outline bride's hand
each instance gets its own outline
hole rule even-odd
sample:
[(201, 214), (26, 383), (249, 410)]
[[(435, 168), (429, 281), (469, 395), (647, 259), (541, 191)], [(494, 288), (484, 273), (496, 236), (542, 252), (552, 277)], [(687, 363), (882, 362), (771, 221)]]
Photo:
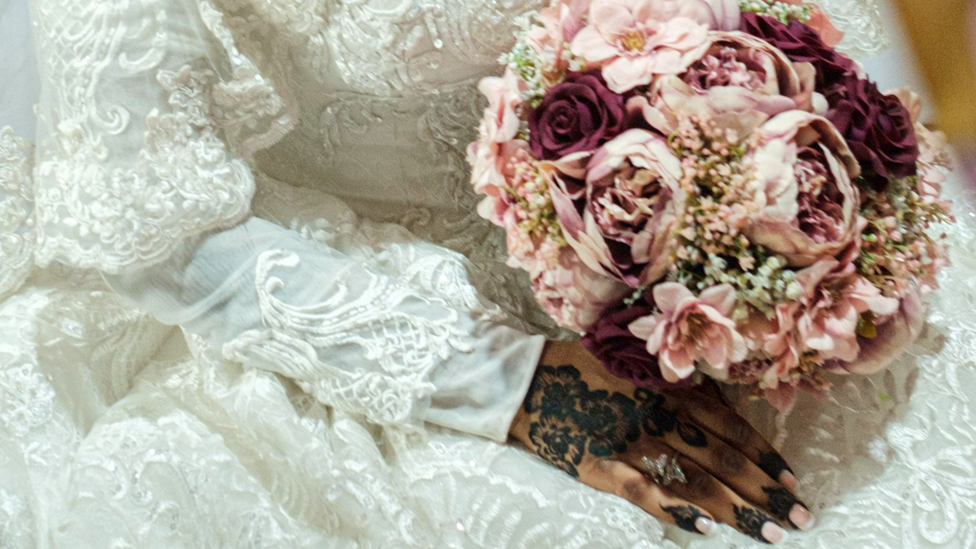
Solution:
[[(813, 526), (813, 518), (794, 494), (796, 480), (783, 459), (745, 420), (720, 400), (716, 391), (676, 391), (663, 394), (644, 390), (606, 373), (602, 366), (579, 344), (549, 343), (525, 401), (512, 426), (510, 434), (546, 460), (590, 486), (623, 497), (659, 519), (696, 533), (711, 534), (716, 520), (732, 525), (742, 532), (761, 541), (777, 543), (786, 537), (782, 526), (806, 529)], [(674, 480), (662, 487), (644, 475), (643, 458), (655, 461), (661, 456), (675, 456), (687, 481)]]

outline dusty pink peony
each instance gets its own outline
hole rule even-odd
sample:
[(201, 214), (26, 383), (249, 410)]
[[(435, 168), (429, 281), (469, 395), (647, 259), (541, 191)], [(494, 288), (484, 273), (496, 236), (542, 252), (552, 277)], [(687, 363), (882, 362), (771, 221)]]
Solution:
[[(741, 11), (738, 0), (704, 0), (699, 3), (699, 10), (708, 19), (710, 29), (717, 31), (730, 31), (737, 30), (740, 26)], [(703, 15), (699, 15), (698, 19), (702, 20)]]
[(730, 364), (743, 360), (748, 352), (746, 342), (729, 316), (735, 304), (735, 291), (729, 284), (709, 288), (696, 297), (688, 288), (678, 283), (666, 282), (656, 285), (653, 289), (654, 302), (661, 312), (637, 320), (629, 325), (629, 330), (637, 337), (647, 341), (647, 352), (658, 356), (664, 380), (672, 383), (688, 378), (695, 370), (695, 361), (702, 360), (715, 370), (726, 370)]
[(656, 74), (677, 74), (689, 66), (702, 53), (707, 42), (708, 27), (694, 18), (699, 13), (694, 2), (681, 3), (674, 0), (593, 0), (589, 12), (589, 24), (576, 34), (571, 44), (571, 53), (585, 60), (590, 67), (602, 67), (602, 74), (610, 89), (618, 93), (624, 93), (638, 86), (649, 84)]
[(678, 214), (684, 208), (684, 194), (678, 183), (682, 173), (681, 164), (663, 137), (635, 128), (626, 132), (605, 144), (588, 159), (584, 186), (572, 176), (583, 177), (583, 172), (571, 169), (572, 155), (566, 158), (555, 178), (553, 200), (564, 236), (586, 264), (595, 271), (622, 281), (634, 287), (661, 279), (669, 265), (671, 249), (677, 244), (673, 234)]
[(737, 30), (740, 25), (741, 11), (737, 0), (662, 0), (661, 5), (661, 13), (665, 19), (671, 19), (677, 17), (686, 17), (708, 26), (710, 30), (723, 31)]
[[(710, 33), (708, 50), (681, 74), (662, 77), (656, 80), (648, 97), (639, 94), (628, 101), (628, 110), (633, 113), (640, 110), (649, 125), (668, 135), (675, 130), (680, 119), (691, 115), (716, 119), (721, 127), (731, 127), (745, 135), (776, 114), (795, 109), (810, 111), (819, 110), (826, 111), (826, 100), (814, 91), (815, 80), (813, 66), (808, 63), (793, 63), (781, 52), (762, 40), (741, 32)], [(731, 118), (728, 122), (721, 121), (723, 117)]]
[(595, 325), (607, 309), (616, 305), (631, 291), (626, 285), (597, 273), (586, 267), (571, 248), (564, 247), (560, 250), (557, 262), (531, 272), (533, 289), (537, 301), (545, 312), (561, 327), (580, 333), (585, 332)]
[(546, 38), (539, 34), (537, 29), (530, 30), (530, 41), (542, 43), (549, 42), (560, 45), (572, 42), (576, 35), (585, 25), (584, 19), (590, 7), (591, 0), (555, 0), (550, 5), (539, 12), (539, 18), (546, 33)]
[(506, 145), (516, 138), (520, 124), (518, 110), (522, 104), (521, 90), (524, 84), (509, 68), (502, 77), (485, 77), (479, 84), (479, 89), (488, 99), (489, 105), (485, 110), (479, 128), (479, 139), (470, 145), (467, 152), (468, 163), (473, 167), (471, 179), (476, 193), (498, 197), (503, 193), (502, 189), (507, 185), (502, 170), (503, 164), (509, 160), (507, 153), (515, 151)]
[(841, 363), (840, 367), (851, 373), (865, 375), (873, 374), (885, 368), (908, 348), (920, 335), (925, 323), (926, 308), (921, 299), (921, 295), (916, 287), (907, 291), (898, 304), (895, 313), (876, 323), (876, 334), (872, 337), (858, 337), (859, 351), (856, 357), (847, 363)]
[(790, 111), (773, 117), (758, 130), (758, 148), (752, 153), (760, 181), (766, 189), (760, 201), (764, 205), (757, 219), (746, 231), (752, 241), (784, 256), (793, 266), (805, 266), (836, 255), (849, 246), (858, 234), (859, 193), (852, 181), (859, 173), (858, 163), (835, 128), (823, 117), (800, 111)]

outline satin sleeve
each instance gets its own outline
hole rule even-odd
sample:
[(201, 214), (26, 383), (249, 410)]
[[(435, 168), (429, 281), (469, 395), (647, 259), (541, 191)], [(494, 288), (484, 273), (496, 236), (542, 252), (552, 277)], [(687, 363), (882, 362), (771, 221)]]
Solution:
[[(231, 360), (285, 375), (325, 404), (364, 416), (377, 424), (421, 430), (424, 421), (503, 441), (532, 376), (544, 342), (498, 323), (477, 300), (453, 300), (445, 295), (477, 295), (467, 281), (463, 257), (397, 232), (375, 242), (409, 259), (392, 266), (359, 249), (341, 250), (302, 239), (296, 232), (251, 216), (250, 203), (256, 186), (251, 156), (291, 129), (291, 113), (274, 84), (237, 48), (220, 12), (205, 0), (170, 0), (163, 2), (33, 0), (31, 4), (42, 93), (39, 104), (34, 199), (36, 261), (41, 267), (53, 261), (104, 273), (112, 286), (136, 306), (209, 342)], [(456, 287), (444, 292), (417, 282), (424, 273), (450, 277)], [(342, 217), (350, 212), (336, 199), (333, 212)], [(363, 225), (356, 230), (388, 230)]]
[[(360, 415), (380, 425), (418, 431), (428, 422), (504, 442), (508, 429), (527, 391), (545, 343), (543, 336), (530, 336), (499, 323), (490, 304), (444, 299), (430, 283), (448, 280), (455, 288), (468, 286), (464, 258), (442, 248), (413, 239), (397, 226), (358, 228), (389, 233), (382, 251), (345, 246), (345, 251), (303, 239), (296, 232), (254, 217), (230, 229), (209, 233), (189, 242), (164, 262), (147, 269), (106, 277), (110, 285), (134, 304), (167, 324), (178, 325), (222, 349), (226, 358), (286, 376), (323, 403)], [(332, 211), (350, 213), (338, 203)]]

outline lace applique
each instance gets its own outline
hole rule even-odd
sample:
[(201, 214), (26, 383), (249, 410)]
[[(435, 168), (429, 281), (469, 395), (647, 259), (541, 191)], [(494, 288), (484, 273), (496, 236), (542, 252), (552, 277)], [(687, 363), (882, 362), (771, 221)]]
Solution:
[(371, 173), (350, 172), (347, 165), (336, 164), (360, 157), (359, 144), (382, 132), (383, 128), (408, 128), (412, 133), (398, 145), (398, 155), (407, 160), (399, 169), (397, 186), (412, 194), (400, 208), (386, 210), (368, 205), (360, 208), (361, 213), (379, 221), (400, 224), (421, 239), (446, 247), (466, 257), (470, 281), (488, 301), (498, 304), (507, 314), (505, 322), (524, 331), (557, 336), (560, 331), (533, 301), (527, 276), (504, 265), (507, 255), (504, 233), (480, 217), (475, 210), (478, 200), (471, 189), (465, 155), (466, 144), (473, 139), (477, 122), (486, 104), (473, 83), (444, 88), (435, 94), (421, 94), (411, 97), (391, 97), (342, 94), (332, 96), (332, 101), (323, 108), (318, 126), (328, 169), (347, 174), (328, 190), (342, 196), (345, 179), (376, 177)]
[[(273, 294), (284, 285), (282, 279), (272, 275), (274, 268), (298, 266), (298, 255), (280, 250), (271, 250), (260, 255), (256, 269), (256, 283), (262, 318), (268, 329), (248, 331), (223, 347), (225, 358), (248, 364), (257, 360), (262, 368), (277, 371), (295, 380), (297, 384), (323, 402), (346, 411), (363, 415), (379, 425), (402, 427), (407, 426), (421, 431), (422, 412), (419, 408), (436, 388), (427, 379), (434, 367), (452, 353), (472, 351), (468, 341), (473, 336), (458, 326), (458, 313), (437, 299), (420, 296), (408, 287), (387, 277), (374, 275), (368, 271), (335, 274), (335, 292), (323, 302), (308, 306), (289, 305), (276, 298)], [(361, 347), (367, 364), (352, 372), (330, 364), (329, 352), (345, 346)], [(430, 316), (422, 317), (404, 311), (404, 305), (412, 303), (414, 310), (422, 309)], [(367, 363), (376, 363), (379, 371), (368, 371)]]
[[(36, 200), (38, 233), (36, 259), (43, 266), (56, 259), (81, 267), (95, 267), (114, 274), (131, 267), (144, 267), (165, 259), (184, 238), (235, 223), (247, 215), (254, 184), (248, 165), (230, 156), (232, 151), (245, 157), (279, 139), (293, 124), (281, 99), (248, 59), (238, 52), (221, 22), (221, 15), (206, 2), (198, 3), (200, 13), (182, 12), (177, 4), (171, 14), (159, 6), (154, 9), (115, 0), (94, 4), (72, 0), (37, 0), (39, 57), (51, 91), (39, 119), (53, 123), (49, 137), (39, 143)], [(212, 34), (228, 67), (205, 66), (208, 50), (184, 53), (186, 63), (171, 70), (161, 64), (173, 61), (164, 53), (168, 42), (195, 42), (185, 34), (196, 26)], [(162, 113), (145, 78), (153, 73), (166, 96), (167, 111)], [(217, 72), (227, 69), (229, 77)]]
[(328, 33), (335, 61), (345, 82), (369, 93), (386, 94), (415, 90), (435, 91), (450, 83), (472, 79), (476, 74), (497, 64), (497, 55), (513, 43), (514, 15), (543, 6), (543, 0), (342, 0), (334, 3)]
[(33, 191), (31, 172), (33, 165), (33, 145), (15, 135), (10, 127), (0, 128), (0, 298), (17, 289), (29, 275), (32, 265), (32, 257), (34, 244)]
[(37, 546), (32, 528), (34, 518), (27, 502), (24, 498), (0, 488), (0, 529), (5, 549), (32, 549)]

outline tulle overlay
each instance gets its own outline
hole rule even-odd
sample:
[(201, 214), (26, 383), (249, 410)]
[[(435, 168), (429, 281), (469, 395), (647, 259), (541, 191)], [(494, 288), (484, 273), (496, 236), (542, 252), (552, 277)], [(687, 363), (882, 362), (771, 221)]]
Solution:
[[(145, 69), (158, 66), (154, 106), (120, 105), (103, 95), (70, 98), (86, 125), (59, 124), (52, 135), (39, 134), (38, 152), (8, 132), (0, 133), (0, 318), (0, 538), (3, 548), (311, 547), (358, 548), (697, 548), (752, 547), (752, 543), (724, 526), (715, 540), (691, 539), (670, 531), (622, 500), (593, 491), (520, 449), (430, 426), (422, 433), (375, 425), (359, 415), (324, 406), (308, 387), (283, 374), (230, 361), (223, 352), (124, 304), (91, 266), (111, 273), (164, 260), (171, 243), (232, 222), (246, 209), (303, 237), (353, 255), (377, 272), (411, 272), (419, 287), (460, 310), (484, 304), (485, 313), (522, 330), (558, 335), (533, 303), (527, 284), (504, 265), (505, 243), (475, 212), (462, 151), (483, 108), (472, 85), (511, 44), (510, 16), (539, 6), (527, 1), (369, 2), (264, 1), (79, 3), (37, 0), (33, 8), (42, 28), (113, 60), (111, 76), (97, 61), (66, 60), (82, 83), (118, 77), (146, 86)], [(743, 410), (783, 451), (800, 476), (801, 494), (821, 518), (815, 531), (792, 536), (787, 547), (904, 549), (971, 546), (976, 536), (976, 407), (976, 330), (971, 307), (976, 298), (976, 210), (949, 181), (958, 221), (949, 234), (953, 264), (942, 275), (922, 337), (890, 370), (873, 376), (841, 378), (824, 404), (802, 396), (789, 416), (779, 416), (765, 403), (743, 403)], [(197, 24), (213, 61), (152, 53), (168, 42), (136, 22), (140, 18)], [(439, 262), (429, 271), (395, 245), (412, 235), (389, 221), (467, 257), (470, 262)], [(84, 175), (79, 192), (106, 189), (77, 211), (53, 183), (59, 175)], [(27, 256), (35, 227), (43, 249), (43, 268), (9, 258)], [(142, 50), (117, 57), (126, 39), (146, 45)], [(31, 210), (31, 188), (51, 190)], [(43, 118), (72, 119), (71, 112), (42, 113)], [(112, 190), (145, 189), (134, 198)], [(157, 195), (157, 180), (176, 181)], [(465, 276), (444, 265), (466, 265)], [(156, 172), (156, 165), (174, 166), (175, 172)]]

